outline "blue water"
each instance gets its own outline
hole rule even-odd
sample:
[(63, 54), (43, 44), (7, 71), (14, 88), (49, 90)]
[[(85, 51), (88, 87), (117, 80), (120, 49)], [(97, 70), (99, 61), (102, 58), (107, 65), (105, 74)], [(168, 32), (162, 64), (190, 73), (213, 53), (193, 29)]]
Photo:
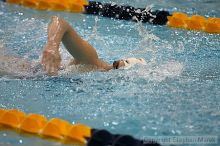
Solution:
[[(75, 14), (56, 12), (45, 12), (37, 11), (17, 6), (10, 5), (0, 2), (0, 46), (2, 53), (37, 60), (42, 51), (47, 38), (47, 25), (51, 16), (56, 15), (61, 16), (68, 20), (70, 23), (83, 38), (87, 40), (96, 48), (100, 58), (110, 63), (117, 59), (131, 57), (141, 57), (148, 61), (147, 65), (141, 66), (135, 66), (126, 70), (114, 70), (107, 72), (96, 72), (80, 73), (76, 71), (64, 72), (60, 72), (58, 77), (48, 77), (44, 76), (21, 79), (4, 76), (0, 76), (0, 108), (15, 108), (30, 113), (30, 112), (42, 114), (49, 118), (56, 117), (62, 118), (73, 123), (83, 123), (95, 128), (103, 128), (115, 133), (130, 134), (138, 138), (144, 139), (148, 136), (220, 136), (220, 39), (220, 35), (178, 29), (174, 29), (164, 26), (155, 26), (148, 24), (141, 24), (125, 21), (112, 20), (105, 18), (80, 14)], [(220, 2), (217, 0), (190, 0), (178, 2), (174, 0), (156, 0), (147, 1), (141, 0), (131, 1), (123, 0), (113, 1), (120, 4), (129, 4), (138, 7), (146, 6), (153, 3), (154, 9), (164, 8), (170, 12), (177, 11), (186, 12), (189, 14), (197, 14), (209, 17), (220, 17)], [(47, 141), (32, 137), (24, 137), (12, 132), (0, 131), (0, 145), (11, 145), (15, 146), (20, 145), (58, 145), (55, 142)], [(62, 51), (63, 59), (68, 60), (70, 57), (66, 51)], [(219, 139), (216, 145), (220, 145)]]

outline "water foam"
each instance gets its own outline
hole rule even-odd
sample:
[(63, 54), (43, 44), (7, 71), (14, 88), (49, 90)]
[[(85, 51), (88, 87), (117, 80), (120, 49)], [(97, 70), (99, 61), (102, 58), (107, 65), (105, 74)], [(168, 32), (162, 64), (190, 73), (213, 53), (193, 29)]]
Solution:
[(168, 78), (173, 78), (178, 77), (182, 73), (184, 69), (184, 65), (181, 63), (177, 61), (169, 61), (165, 63), (160, 65), (157, 65), (153, 62), (149, 62), (145, 65), (141, 65), (133, 66), (133, 67), (129, 69), (124, 71), (125, 72), (125, 76), (130, 76), (128, 77), (133, 78), (135, 79), (137, 77), (142, 78), (147, 80), (151, 80), (160, 82)]

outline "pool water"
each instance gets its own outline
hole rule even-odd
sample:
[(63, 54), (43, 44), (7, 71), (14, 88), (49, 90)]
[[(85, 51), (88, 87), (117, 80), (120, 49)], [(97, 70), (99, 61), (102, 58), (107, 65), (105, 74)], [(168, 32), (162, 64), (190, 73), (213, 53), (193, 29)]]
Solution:
[[(143, 139), (149, 136), (220, 136), (220, 39), (220, 35), (179, 29), (175, 29), (164, 26), (156, 26), (148, 24), (143, 24), (126, 21), (122, 21), (88, 15), (59, 12), (46, 12), (33, 10), (0, 2), (0, 46), (1, 54), (12, 55), (38, 61), (47, 38), (47, 25), (51, 16), (56, 15), (61, 16), (68, 20), (70, 23), (83, 38), (87, 40), (96, 48), (100, 58), (110, 63), (118, 59), (130, 57), (139, 57), (143, 58), (147, 61), (147, 65), (137, 65), (131, 68), (127, 69), (112, 70), (108, 72), (86, 72), (82, 73), (73, 68), (71, 71), (60, 72), (58, 77), (37, 76), (20, 79), (8, 76), (0, 76), (0, 108), (15, 108), (27, 112), (43, 114), (49, 118), (56, 117), (67, 120), (72, 123), (83, 123), (95, 128), (106, 129), (114, 133), (130, 134), (138, 138)], [(209, 17), (220, 17), (219, 0), (190, 0), (179, 2), (172, 0), (164, 0), (148, 1), (140, 0), (132, 1), (120, 0), (114, 1), (119, 4), (128, 4), (138, 7), (152, 5), (154, 9), (164, 8), (170, 12), (177, 11), (186, 12), (189, 14), (197, 14)], [(57, 145), (57, 143), (43, 140), (33, 137), (28, 137), (18, 136), (16, 133), (8, 131), (0, 131), (0, 146), (39, 145), (45, 146), (52, 145)], [(62, 57), (66, 62), (70, 57), (63, 48), (62, 53)], [(214, 145), (220, 145), (219, 139)], [(108, 2), (107, 0), (101, 2)]]

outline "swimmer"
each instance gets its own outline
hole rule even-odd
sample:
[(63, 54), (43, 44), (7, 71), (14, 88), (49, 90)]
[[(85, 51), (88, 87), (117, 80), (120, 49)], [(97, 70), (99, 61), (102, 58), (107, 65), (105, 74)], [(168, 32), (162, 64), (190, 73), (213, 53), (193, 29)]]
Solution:
[[(113, 62), (113, 64), (109, 64), (100, 59), (99, 58), (95, 48), (91, 46), (88, 42), (82, 39), (77, 33), (69, 24), (69, 23), (62, 18), (55, 16), (53, 16), (48, 26), (48, 39), (42, 54), (41, 63), (40, 63), (43, 67), (43, 68), (47, 73), (49, 75), (54, 76), (52, 75), (57, 75), (61, 67), (61, 57), (59, 49), (60, 43), (62, 42), (67, 50), (72, 56), (74, 58), (70, 61), (69, 65), (80, 65), (78, 64), (94, 66), (93, 67), (93, 68), (104, 71), (107, 71), (113, 69), (118, 69), (123, 67), (127, 67), (138, 63), (143, 64), (145, 64), (145, 60), (141, 58), (139, 59), (134, 58), (124, 59), (116, 61)], [(23, 58), (19, 65), (22, 71), (23, 70), (30, 71), (26, 68), (31, 68), (32, 72), (36, 72), (40, 69), (39, 65), (30, 65), (28, 64), (33, 64), (28, 61), (24, 59)], [(11, 57), (4, 57), (0, 55), (0, 62), (5, 61), (9, 62), (15, 60), (19, 62), (17, 58)]]

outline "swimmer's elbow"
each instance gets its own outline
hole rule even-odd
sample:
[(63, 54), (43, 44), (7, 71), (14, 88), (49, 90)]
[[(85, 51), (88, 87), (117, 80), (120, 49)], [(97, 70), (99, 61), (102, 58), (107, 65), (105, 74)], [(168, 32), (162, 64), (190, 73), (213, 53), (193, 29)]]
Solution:
[(51, 23), (55, 23), (61, 25), (62, 27), (67, 26), (68, 26), (68, 22), (63, 18), (58, 16), (52, 16), (51, 19)]

